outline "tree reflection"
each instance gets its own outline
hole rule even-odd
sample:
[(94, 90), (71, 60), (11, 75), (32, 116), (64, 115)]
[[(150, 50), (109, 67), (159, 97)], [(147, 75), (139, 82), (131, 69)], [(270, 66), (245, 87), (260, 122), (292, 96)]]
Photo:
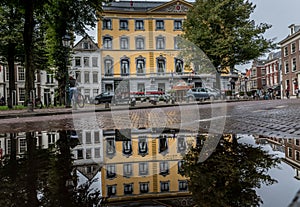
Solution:
[(11, 133), (11, 155), (5, 156), (0, 165), (0, 206), (21, 207), (36, 207), (40, 206), (47, 207), (66, 207), (70, 206), (75, 207), (96, 206), (101, 200), (100, 191), (91, 192), (90, 187), (94, 182), (90, 181), (78, 187), (77, 184), (77, 179), (71, 153), (70, 148), (75, 146), (74, 139), (70, 139), (68, 131), (59, 131), (59, 135), (60, 139), (56, 142), (56, 147), (45, 149), (37, 147), (35, 133), (30, 132), (26, 132), (27, 151), (23, 154), (17, 157), (16, 150), (16, 136)]
[[(184, 175), (190, 178), (189, 183), (189, 190), (193, 193), (193, 198), (197, 206), (214, 207), (216, 206), (233, 207), (258, 206), (263, 203), (262, 199), (256, 193), (255, 188), (260, 188), (262, 183), (270, 185), (278, 181), (270, 177), (267, 173), (270, 168), (278, 166), (279, 159), (258, 147), (254, 147), (247, 144), (238, 143), (238, 139), (234, 136), (231, 135), (227, 136), (223, 136), (220, 141), (213, 154), (208, 159), (203, 162), (198, 162), (200, 152), (203, 145), (198, 145), (190, 150), (184, 159)], [(198, 139), (205, 140), (205, 136), (200, 136)]]

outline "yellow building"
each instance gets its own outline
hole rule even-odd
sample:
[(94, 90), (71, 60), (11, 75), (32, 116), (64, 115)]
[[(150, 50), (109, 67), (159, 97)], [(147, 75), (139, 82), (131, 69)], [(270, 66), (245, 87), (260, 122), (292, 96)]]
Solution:
[(103, 6), (103, 19), (98, 22), (98, 45), (101, 50), (102, 90), (103, 91), (115, 91), (122, 80), (128, 80), (128, 85), (131, 91), (143, 91), (148, 88), (163, 91), (167, 91), (181, 79), (194, 86), (202, 86), (201, 79), (194, 77), (195, 72), (188, 63), (184, 62), (183, 58), (179, 56), (179, 47), (178, 42), (182, 33), (182, 25), (188, 11), (192, 4), (183, 0), (173, 0), (168, 2), (140, 1), (117, 1), (109, 3)]
[(156, 130), (155, 132), (150, 129), (134, 129), (127, 133), (129, 139), (120, 139), (114, 130), (108, 131), (104, 131), (104, 164), (101, 171), (102, 191), (102, 195), (107, 198), (109, 203), (125, 202), (132, 201), (139, 202), (151, 199), (176, 199), (181, 198), (180, 202), (182, 201), (187, 202), (191, 195), (188, 188), (187, 178), (180, 174), (183, 156), (193, 144), (195, 146), (195, 134), (186, 132), (182, 133)]

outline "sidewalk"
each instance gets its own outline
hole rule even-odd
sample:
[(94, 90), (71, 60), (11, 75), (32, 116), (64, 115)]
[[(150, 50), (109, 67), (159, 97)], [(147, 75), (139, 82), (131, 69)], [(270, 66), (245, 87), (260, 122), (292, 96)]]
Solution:
[[(184, 102), (175, 102), (175, 104), (162, 102), (159, 102), (155, 105), (148, 102), (142, 102), (144, 103), (139, 102), (134, 106), (130, 106), (126, 104), (122, 105), (113, 106), (109, 105), (109, 108), (105, 108), (105, 104), (95, 105), (91, 104), (87, 104), (84, 108), (77, 108), (77, 110), (75, 110), (71, 108), (62, 108), (64, 107), (58, 108), (49, 108), (35, 109), (32, 111), (28, 111), (28, 109), (8, 110), (1, 110), (0, 113), (0, 119), (4, 119), (24, 117), (39, 116), (59, 115), (77, 113), (92, 112), (96, 112), (116, 110), (130, 110), (139, 109), (163, 107), (172, 107), (180, 105), (184, 105), (199, 104), (199, 105), (206, 104), (211, 104), (212, 102), (208, 101), (200, 102), (188, 102), (182, 101)], [(213, 102), (214, 103), (227, 102), (246, 101), (248, 100), (217, 100)]]

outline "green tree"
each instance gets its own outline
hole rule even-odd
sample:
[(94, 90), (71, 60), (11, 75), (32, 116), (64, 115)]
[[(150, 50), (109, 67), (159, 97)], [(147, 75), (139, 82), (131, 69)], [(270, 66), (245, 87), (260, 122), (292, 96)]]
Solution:
[(219, 73), (223, 72), (227, 73), (234, 68), (235, 65), (247, 63), (247, 62), (260, 56), (269, 50), (273, 46), (271, 41), (263, 37), (264, 32), (272, 26), (264, 23), (257, 25), (250, 18), (251, 13), (254, 11), (255, 7), (252, 2), (241, 0), (196, 0), (193, 7), (187, 14), (187, 19), (184, 23), (184, 38), (192, 42), (202, 50), (209, 58)]
[(14, 65), (16, 61), (22, 64), (22, 55), (24, 54), (22, 37), (24, 20), (21, 12), (21, 8), (16, 6), (18, 1), (5, 1), (7, 0), (1, 2), (0, 7), (0, 51), (1, 63), (8, 66), (9, 76), (9, 82), (8, 107), (10, 108), (17, 103), (13, 103), (13, 93), (16, 89), (15, 84), (15, 78)]
[[(262, 183), (269, 185), (277, 182), (267, 174), (269, 169), (277, 166), (279, 160), (272, 155), (258, 147), (254, 147), (250, 145), (239, 143), (237, 137), (224, 136), (220, 141), (213, 154), (203, 162), (199, 162), (199, 154), (204, 147), (201, 145), (191, 149), (184, 158), (184, 163), (183, 167), (185, 176), (189, 177), (189, 188), (192, 193), (193, 199), (197, 206), (214, 207), (214, 206), (233, 207), (259, 206), (262, 202), (262, 200), (256, 193), (255, 188), (260, 188)], [(200, 137), (200, 140), (204, 141), (205, 137)]]
[(74, 35), (72, 34), (84, 35), (87, 29), (90, 27), (94, 28), (98, 19), (99, 20), (102, 9), (102, 4), (105, 0), (78, 1), (80, 0), (50, 0), (48, 6), (47, 10), (48, 12), (46, 20), (47, 24), (47, 45), (49, 56), (49, 62), (52, 67), (56, 69), (56, 79), (58, 80), (59, 94), (62, 103), (65, 99), (67, 85), (68, 75), (67, 69), (68, 65), (66, 58), (69, 58), (70, 48), (64, 48), (62, 44), (62, 38), (66, 35)]

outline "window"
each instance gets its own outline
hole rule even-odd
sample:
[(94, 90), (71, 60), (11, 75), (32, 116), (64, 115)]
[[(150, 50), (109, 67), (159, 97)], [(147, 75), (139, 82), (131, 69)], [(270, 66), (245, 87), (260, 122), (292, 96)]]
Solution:
[(165, 59), (161, 58), (158, 58), (157, 61), (157, 73), (164, 73), (165, 71), (165, 66), (166, 62), (165, 64)]
[(98, 73), (97, 72), (93, 72), (93, 83), (98, 83)]
[(296, 71), (296, 58), (293, 58), (292, 61), (292, 70), (293, 72)]
[(116, 195), (116, 185), (111, 185), (107, 186), (107, 195), (108, 197)]
[(183, 166), (184, 162), (185, 161), (182, 160), (178, 161), (178, 174), (180, 174), (184, 172)]
[(292, 149), (293, 148), (288, 148), (288, 157), (292, 157), (293, 154)]
[(55, 134), (47, 134), (48, 138), (48, 144), (55, 144)]
[(180, 49), (179, 45), (180, 39), (180, 37), (179, 36), (175, 36), (174, 39), (174, 49)]
[(120, 49), (128, 49), (129, 48), (128, 43), (129, 42), (128, 37), (121, 37), (120, 40)]
[(126, 155), (131, 155), (132, 153), (132, 144), (130, 140), (125, 140), (127, 141), (123, 141), (123, 154)]
[(288, 47), (284, 47), (284, 56), (288, 56)]
[(116, 176), (116, 169), (115, 165), (107, 165), (106, 170), (107, 170), (106, 173), (107, 178), (115, 178)]
[(112, 20), (110, 19), (103, 19), (103, 29), (111, 30), (112, 28)]
[(112, 38), (110, 37), (104, 37), (103, 40), (103, 48), (106, 49), (112, 49)]
[(139, 175), (141, 176), (148, 175), (148, 163), (146, 162), (142, 162), (144, 163), (139, 163)]
[(75, 57), (75, 66), (81, 66), (81, 57)]
[(140, 193), (148, 193), (149, 191), (149, 183), (140, 183)]
[(296, 45), (297, 44), (293, 43), (291, 45), (291, 52), (292, 54), (296, 52)]
[(163, 136), (159, 137), (159, 153), (166, 152), (168, 149), (167, 137), (165, 136), (161, 137)]
[(164, 20), (156, 20), (156, 30), (164, 30)]
[(135, 23), (135, 30), (144, 30), (144, 21), (142, 20), (136, 20)]
[(84, 72), (84, 83), (89, 83), (89, 72)]
[(300, 161), (300, 152), (299, 151), (295, 151), (295, 159), (296, 161)]
[(161, 192), (168, 192), (169, 190), (169, 182), (160, 182)]
[(89, 147), (87, 150), (86, 148), (86, 159), (91, 159), (92, 157), (92, 151)]
[(295, 139), (295, 144), (296, 146), (300, 146), (300, 139)]
[(140, 58), (139, 56), (136, 60), (136, 70), (138, 75), (143, 75), (145, 72), (145, 58), (144, 58), (140, 56)]
[(182, 20), (174, 20), (174, 30), (182, 30)]
[(134, 193), (133, 192), (133, 184), (132, 183), (130, 184), (124, 184), (124, 194), (127, 195)]
[(54, 83), (54, 74), (50, 73), (47, 73), (46, 78), (46, 82), (47, 84), (51, 84)]
[(83, 159), (83, 149), (78, 149), (77, 152), (77, 159)]
[(157, 37), (156, 38), (156, 49), (165, 49), (165, 38), (161, 36)]
[(90, 46), (89, 42), (83, 42), (82, 46), (83, 50), (84, 48), (85, 50), (90, 49)]
[(21, 81), (25, 81), (25, 71), (24, 67), (18, 67), (18, 80)]
[(178, 73), (182, 73), (183, 71), (183, 61), (180, 59), (175, 58), (175, 72)]
[(144, 38), (142, 37), (137, 37), (135, 42), (136, 46), (136, 49), (139, 50), (145, 49), (144, 48)]
[(19, 101), (25, 101), (25, 88), (19, 88)]
[(19, 142), (20, 147), (19, 145), (19, 152), (22, 153), (20, 154), (25, 153), (27, 148), (26, 147), (26, 139), (20, 139)]
[[(94, 131), (94, 143), (100, 143), (100, 135), (99, 131)], [(96, 94), (97, 94), (97, 93), (96, 92)]]
[(95, 148), (94, 151), (94, 157), (96, 158), (100, 158), (100, 148)]
[(121, 76), (125, 76), (129, 75), (129, 60), (128, 58), (124, 58), (122, 59), (121, 60)]
[(113, 74), (113, 61), (110, 59), (105, 59), (104, 62), (105, 76), (112, 76)]
[(86, 131), (85, 133), (86, 139), (86, 144), (91, 144), (91, 132)]
[(123, 164), (123, 175), (124, 177), (128, 177), (132, 176), (133, 171), (132, 168), (132, 164), (130, 163), (127, 163)]
[(75, 74), (77, 83), (80, 83), (81, 81), (81, 73), (78, 71), (76, 71)]
[(110, 139), (107, 139), (106, 151), (107, 155), (114, 155), (115, 153), (115, 142), (113, 138), (108, 138)]
[(85, 57), (83, 58), (84, 62), (84, 66), (86, 67), (89, 67), (89, 57)]
[(128, 20), (120, 20), (120, 30), (128, 30)]
[(147, 139), (145, 138), (139, 138), (138, 141), (138, 150), (140, 155), (145, 156), (148, 152)]
[(169, 165), (167, 161), (162, 161), (164, 162), (160, 162), (160, 175), (161, 175), (165, 176), (169, 174)]
[(98, 67), (98, 57), (92, 57), (92, 67)]
[(180, 152), (185, 152), (186, 150), (186, 142), (184, 137), (178, 137), (177, 140), (177, 150), (180, 154)]
[(138, 92), (145, 92), (145, 83), (139, 83), (138, 82), (137, 87)]
[(179, 190), (180, 191), (187, 191), (188, 189), (188, 184), (186, 180), (182, 181), (180, 181), (178, 182)]
[(288, 61), (285, 61), (285, 73), (289, 73), (289, 65)]

